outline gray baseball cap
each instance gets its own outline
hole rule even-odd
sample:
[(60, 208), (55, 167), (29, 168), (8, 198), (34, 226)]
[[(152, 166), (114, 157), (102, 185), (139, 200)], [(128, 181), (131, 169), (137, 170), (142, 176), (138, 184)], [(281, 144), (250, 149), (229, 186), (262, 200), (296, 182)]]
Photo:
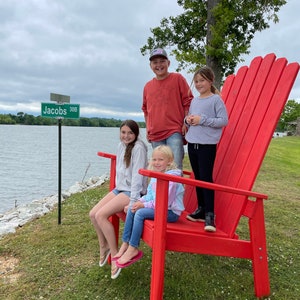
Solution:
[(165, 58), (168, 59), (167, 53), (164, 49), (160, 48), (155, 48), (157, 49), (152, 50), (149, 58), (150, 62), (154, 57), (158, 57), (160, 56)]

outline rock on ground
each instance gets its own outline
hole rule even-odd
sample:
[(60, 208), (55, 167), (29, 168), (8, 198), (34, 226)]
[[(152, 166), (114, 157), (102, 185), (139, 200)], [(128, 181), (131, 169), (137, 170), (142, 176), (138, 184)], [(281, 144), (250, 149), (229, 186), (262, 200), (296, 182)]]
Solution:
[[(21, 227), (25, 224), (30, 221), (38, 218), (44, 215), (53, 209), (58, 202), (58, 194), (45, 197), (39, 200), (35, 200), (28, 204), (18, 206), (15, 208), (10, 210), (3, 214), (0, 214), (0, 239), (7, 234), (15, 233), (17, 228)], [(79, 193), (89, 189), (91, 189), (101, 185), (108, 179), (108, 175), (106, 174), (99, 177), (95, 176), (83, 183), (77, 182), (67, 190), (62, 192), (62, 201), (66, 200), (69, 197), (73, 194)]]

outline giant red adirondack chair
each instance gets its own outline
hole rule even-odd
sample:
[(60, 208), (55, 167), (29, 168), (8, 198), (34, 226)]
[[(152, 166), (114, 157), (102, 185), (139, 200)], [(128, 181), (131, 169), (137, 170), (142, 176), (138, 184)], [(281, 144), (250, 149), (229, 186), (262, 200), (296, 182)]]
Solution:
[[(288, 63), (285, 58), (276, 59), (275, 54), (269, 54), (264, 57), (255, 57), (249, 67), (244, 66), (239, 69), (236, 75), (228, 76), (222, 89), (222, 95), (229, 114), (229, 122), (223, 133), (218, 146), (214, 172), (214, 183), (208, 183), (192, 179), (193, 175), (186, 171), (184, 177), (178, 177), (148, 170), (139, 170), (142, 175), (157, 178), (157, 196), (154, 222), (146, 219), (142, 238), (152, 249), (152, 266), (150, 300), (163, 299), (165, 255), (166, 250), (248, 259), (252, 261), (255, 295), (260, 297), (269, 295), (270, 289), (263, 203), (267, 196), (263, 194), (252, 192), (252, 188), (278, 121), (299, 70), (299, 63)], [(205, 233), (203, 223), (186, 221), (186, 214), (192, 212), (197, 206), (195, 186), (207, 187), (215, 190), (215, 208), (217, 232), (213, 233)], [(169, 181), (182, 182), (185, 186), (185, 211), (177, 223), (167, 223), (166, 218)], [(249, 225), (249, 239), (240, 239), (236, 233), (237, 227), (242, 216), (247, 217)], [(99, 156), (110, 158), (111, 162), (110, 189), (114, 187), (116, 156), (98, 151)], [(111, 217), (117, 233), (119, 229), (119, 218), (125, 219), (123, 212)]]

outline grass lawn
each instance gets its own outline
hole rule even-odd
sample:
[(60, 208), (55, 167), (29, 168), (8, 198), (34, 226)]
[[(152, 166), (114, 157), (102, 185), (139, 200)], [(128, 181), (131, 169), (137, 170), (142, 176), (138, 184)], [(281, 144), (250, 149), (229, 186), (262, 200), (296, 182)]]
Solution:
[[(62, 205), (62, 225), (57, 224), (57, 210), (27, 224), (18, 230), (16, 234), (8, 235), (0, 240), (0, 299), (57, 299), (62, 300), (79, 299), (94, 299), (133, 300), (149, 299), (149, 294), (151, 267), (151, 250), (142, 242), (141, 248), (144, 252), (144, 258), (132, 266), (123, 270), (117, 280), (110, 280), (110, 266), (99, 268), (98, 264), (99, 256), (97, 238), (88, 216), (89, 209), (108, 191), (108, 182), (101, 187), (71, 196)], [(300, 267), (300, 235), (299, 231), (300, 213), (300, 137), (284, 137), (273, 139), (270, 146), (253, 190), (268, 194), (269, 198), (265, 203), (265, 209), (270, 278), (271, 282), (271, 295), (265, 299), (288, 300), (299, 299), (300, 291), (299, 271)], [(166, 258), (164, 300), (185, 299), (189, 300), (196, 299), (214, 300), (229, 299), (255, 299), (251, 266), (251, 262), (247, 260), (180, 253), (168, 252)], [(247, 233), (247, 224), (242, 221), (237, 230), (240, 235)]]

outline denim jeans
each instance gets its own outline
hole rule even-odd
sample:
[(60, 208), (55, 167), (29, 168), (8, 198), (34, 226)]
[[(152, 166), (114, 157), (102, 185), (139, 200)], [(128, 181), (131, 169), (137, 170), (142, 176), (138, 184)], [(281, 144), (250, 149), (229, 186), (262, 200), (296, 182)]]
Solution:
[[(140, 208), (134, 213), (129, 209), (126, 216), (126, 222), (125, 220), (124, 230), (122, 238), (123, 242), (129, 243), (132, 247), (138, 248), (143, 230), (144, 224), (144, 220), (147, 219), (154, 220), (154, 214), (155, 212), (153, 208)], [(168, 209), (167, 222), (175, 222), (178, 220), (179, 216), (172, 211)]]
[(151, 142), (152, 146), (153, 149), (158, 146), (161, 145), (167, 145), (171, 148), (174, 155), (174, 160), (177, 165), (178, 168), (182, 170), (182, 163), (184, 156), (183, 138), (181, 133), (176, 132), (176, 133), (173, 134), (166, 139), (159, 141), (153, 141)]
[(115, 188), (115, 189), (112, 190), (112, 192), (116, 195), (120, 194), (118, 193), (123, 193), (129, 197), (130, 197), (130, 191), (121, 191)]

